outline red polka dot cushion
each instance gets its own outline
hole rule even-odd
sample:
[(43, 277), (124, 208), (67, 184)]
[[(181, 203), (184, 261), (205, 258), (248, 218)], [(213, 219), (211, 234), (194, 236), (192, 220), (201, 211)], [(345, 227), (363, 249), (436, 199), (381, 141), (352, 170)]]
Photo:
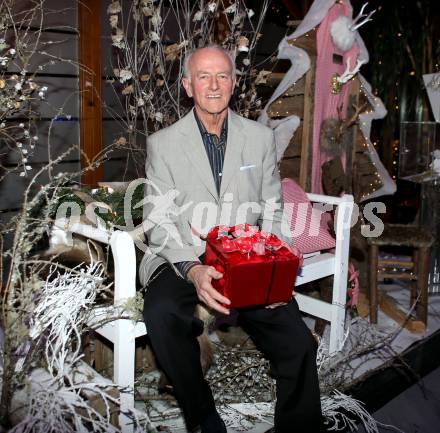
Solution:
[(284, 212), (287, 217), (294, 241), (294, 245), (304, 254), (319, 251), (331, 249), (335, 247), (335, 240), (329, 233), (323, 224), (324, 215), (319, 208), (314, 208), (303, 189), (293, 180), (289, 178), (285, 178), (281, 181), (284, 204)]

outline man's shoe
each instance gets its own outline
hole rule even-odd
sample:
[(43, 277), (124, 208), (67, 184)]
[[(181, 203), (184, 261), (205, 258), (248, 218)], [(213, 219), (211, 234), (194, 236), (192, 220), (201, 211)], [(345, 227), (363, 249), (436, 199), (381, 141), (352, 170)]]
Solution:
[(217, 411), (213, 411), (200, 425), (201, 429), (201, 433), (227, 433), (227, 430), (225, 424), (221, 418)]

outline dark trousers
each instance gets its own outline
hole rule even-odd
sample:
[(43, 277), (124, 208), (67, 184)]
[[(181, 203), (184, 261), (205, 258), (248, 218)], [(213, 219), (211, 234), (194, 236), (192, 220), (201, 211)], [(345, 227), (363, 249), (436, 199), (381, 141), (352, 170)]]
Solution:
[[(276, 380), (277, 399), (275, 409), (275, 433), (318, 433), (322, 431), (320, 397), (316, 365), (316, 342), (301, 317), (297, 303), (295, 299), (287, 305), (273, 309), (259, 308), (239, 309), (239, 323), (271, 363), (271, 371)], [(184, 414), (188, 429), (198, 426), (207, 415), (216, 409), (211, 391), (203, 376), (200, 360), (200, 349), (196, 337), (203, 332), (203, 322), (194, 316), (195, 308), (198, 302), (195, 287), (177, 276), (171, 268), (167, 266), (158, 272), (146, 290), (144, 301), (144, 319), (157, 361), (173, 385), (176, 398)]]

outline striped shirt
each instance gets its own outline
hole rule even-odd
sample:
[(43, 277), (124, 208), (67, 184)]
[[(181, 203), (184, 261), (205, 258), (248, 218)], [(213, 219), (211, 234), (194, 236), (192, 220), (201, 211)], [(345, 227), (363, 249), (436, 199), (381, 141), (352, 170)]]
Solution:
[(227, 116), (224, 121), (221, 129), (220, 138), (215, 134), (209, 133), (206, 128), (198, 117), (194, 109), (194, 115), (196, 119), (210, 164), (212, 172), (218, 193), (220, 193), (221, 178), (222, 174), (225, 153), (227, 141)]
[[(227, 132), (228, 120), (226, 116), (221, 129), (220, 138), (215, 134), (209, 133), (194, 109), (193, 112), (199, 128), (211, 168), (217, 191), (220, 194), (220, 190), (223, 167), (227, 141)], [(187, 279), (187, 275), (190, 269), (194, 266), (200, 264), (200, 262), (190, 261), (186, 262), (179, 262), (174, 264), (184, 278)]]

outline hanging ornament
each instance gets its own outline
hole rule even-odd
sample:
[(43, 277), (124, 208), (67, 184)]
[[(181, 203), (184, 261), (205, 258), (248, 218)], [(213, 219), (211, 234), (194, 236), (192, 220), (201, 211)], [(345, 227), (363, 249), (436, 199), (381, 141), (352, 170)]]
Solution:
[[(330, 32), (332, 39), (334, 45), (339, 49), (344, 52), (345, 52), (351, 49), (353, 45), (355, 40), (356, 30), (364, 24), (369, 21), (371, 21), (371, 17), (375, 11), (375, 9), (367, 15), (362, 13), (368, 4), (369, 3), (365, 3), (362, 7), (360, 12), (358, 16), (353, 20), (346, 16), (342, 15), (335, 19), (332, 23), (330, 27)], [(360, 22), (357, 22), (363, 18), (366, 18)]]
[(331, 78), (331, 93), (334, 94), (338, 94), (341, 92), (342, 88), (342, 83), (337, 79), (340, 78), (339, 74), (335, 73), (334, 73)]
[(342, 145), (342, 133), (341, 133), (343, 121), (340, 119), (332, 118), (328, 118), (321, 121), (320, 136), (320, 147), (323, 152), (330, 156), (340, 156), (343, 150)]
[(341, 15), (333, 21), (330, 27), (330, 32), (332, 39), (334, 45), (339, 49), (344, 52), (350, 50), (355, 40), (355, 32), (350, 29), (352, 23), (351, 19), (343, 15)]
[(339, 94), (342, 89), (342, 85), (346, 83), (350, 80), (359, 72), (360, 68), (367, 60), (357, 60), (356, 66), (350, 71), (351, 64), (350, 66), (350, 58), (348, 58), (346, 64), (346, 68), (344, 72), (340, 76), (338, 73), (334, 73), (331, 78), (331, 94)]

